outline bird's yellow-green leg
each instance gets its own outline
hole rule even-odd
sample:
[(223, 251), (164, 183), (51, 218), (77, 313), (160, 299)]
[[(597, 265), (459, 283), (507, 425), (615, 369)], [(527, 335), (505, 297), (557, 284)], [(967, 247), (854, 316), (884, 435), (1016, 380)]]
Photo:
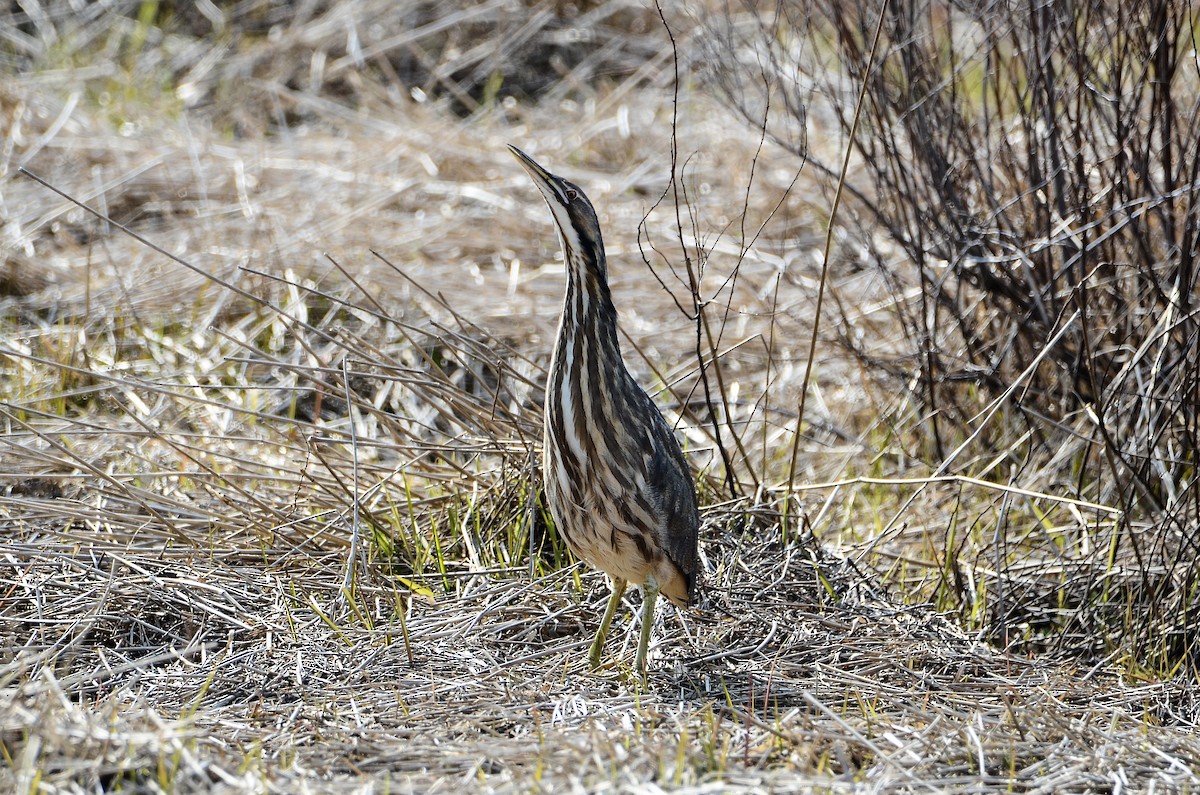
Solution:
[(652, 628), (655, 604), (660, 590), (656, 582), (651, 578), (643, 587), (644, 597), (641, 615), (641, 632), (635, 662), (635, 669), (644, 679), (646, 672), (646, 656)]
[(597, 668), (599, 665), (603, 646), (616, 610), (627, 587), (627, 580), (613, 578), (612, 585), (612, 592), (599, 628), (590, 649), (589, 656), (589, 661), (592, 668)]

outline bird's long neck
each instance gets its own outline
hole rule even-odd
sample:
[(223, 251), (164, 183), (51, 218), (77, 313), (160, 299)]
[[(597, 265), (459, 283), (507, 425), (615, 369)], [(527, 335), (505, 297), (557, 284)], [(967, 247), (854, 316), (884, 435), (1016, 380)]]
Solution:
[(621, 420), (630, 413), (629, 396), (637, 391), (622, 359), (617, 338), (616, 315), (607, 281), (603, 251), (599, 250), (595, 259), (568, 254), (568, 278), (562, 318), (552, 359), (546, 394), (546, 414), (547, 432), (559, 440), (559, 449), (571, 451), (575, 463), (585, 470), (592, 465), (586, 462), (604, 449), (598, 440), (624, 426)]
[(594, 258), (575, 255), (568, 264), (567, 285), (564, 299), (563, 318), (558, 339), (558, 347), (567, 344), (586, 344), (594, 347), (588, 353), (602, 364), (622, 364), (617, 335), (617, 316), (607, 279), (604, 253), (600, 249)]
[(555, 364), (564, 364), (569, 357), (575, 366), (601, 371), (590, 382), (596, 384), (605, 383), (608, 379), (601, 378), (600, 373), (614, 374), (626, 372), (617, 337), (617, 316), (607, 279), (606, 261), (602, 243), (589, 251), (567, 250), (567, 282), (562, 317), (555, 349)]

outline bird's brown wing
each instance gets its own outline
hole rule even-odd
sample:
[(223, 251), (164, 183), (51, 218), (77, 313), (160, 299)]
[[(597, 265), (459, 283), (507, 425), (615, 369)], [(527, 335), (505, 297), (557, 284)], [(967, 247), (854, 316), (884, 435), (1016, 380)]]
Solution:
[(698, 572), (698, 534), (699, 520), (693, 479), (678, 443), (661, 418), (655, 431), (654, 453), (648, 459), (647, 484), (654, 501), (663, 513), (665, 521), (665, 537), (661, 540), (667, 556), (679, 569), (686, 579), (689, 603), (694, 596)]

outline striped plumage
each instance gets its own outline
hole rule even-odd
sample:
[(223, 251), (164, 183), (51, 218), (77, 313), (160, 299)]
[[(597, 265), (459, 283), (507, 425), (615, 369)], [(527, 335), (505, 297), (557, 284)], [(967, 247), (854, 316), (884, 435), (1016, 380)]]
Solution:
[(588, 658), (597, 665), (608, 626), (628, 582), (643, 586), (645, 596), (636, 666), (643, 673), (655, 599), (660, 591), (679, 607), (686, 607), (695, 595), (698, 567), (697, 550), (698, 518), (693, 481), (678, 442), (657, 407), (625, 368), (617, 338), (617, 317), (607, 281), (606, 260), (596, 212), (579, 187), (546, 171), (516, 147), (509, 147), (544, 195), (554, 217), (567, 264), (567, 284), (563, 312), (550, 368), (544, 411), (543, 477), (548, 506), (557, 528), (575, 554), (613, 579), (613, 593)]

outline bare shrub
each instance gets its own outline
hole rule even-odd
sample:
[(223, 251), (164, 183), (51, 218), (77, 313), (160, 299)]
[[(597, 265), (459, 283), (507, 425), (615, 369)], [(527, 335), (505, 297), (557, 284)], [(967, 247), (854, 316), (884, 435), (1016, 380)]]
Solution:
[[(979, 575), (992, 581), (991, 627), (1003, 638), (1016, 623), (1052, 630), (1070, 646), (1099, 651), (1120, 643), (1142, 661), (1168, 665), (1196, 657), (1199, 570), (1195, 562), (1200, 519), (1197, 465), (1200, 454), (1200, 370), (1197, 278), (1200, 114), (1193, 8), (1182, 2), (1056, 4), (819, 2), (757, 7), (753, 24), (728, 22), (713, 27), (725, 94), (746, 117), (759, 118), (769, 95), (800, 96), (831, 113), (834, 127), (851, 136), (858, 158), (847, 187), (859, 212), (872, 220), (858, 240), (891, 288), (905, 346), (858, 340), (842, 312), (840, 339), (891, 381), (904, 385), (923, 407), (920, 433), (933, 474), (1009, 470), (1011, 481), (1121, 509), (1121, 520), (1084, 546), (1066, 542), (1049, 527), (987, 557), (999, 570)], [(866, 83), (858, 127), (851, 126), (859, 88)], [(774, 106), (794, 124), (796, 100)], [(782, 132), (778, 142), (806, 155)], [(731, 79), (731, 72), (765, 79)], [(870, 50), (878, 26), (879, 51)]]

